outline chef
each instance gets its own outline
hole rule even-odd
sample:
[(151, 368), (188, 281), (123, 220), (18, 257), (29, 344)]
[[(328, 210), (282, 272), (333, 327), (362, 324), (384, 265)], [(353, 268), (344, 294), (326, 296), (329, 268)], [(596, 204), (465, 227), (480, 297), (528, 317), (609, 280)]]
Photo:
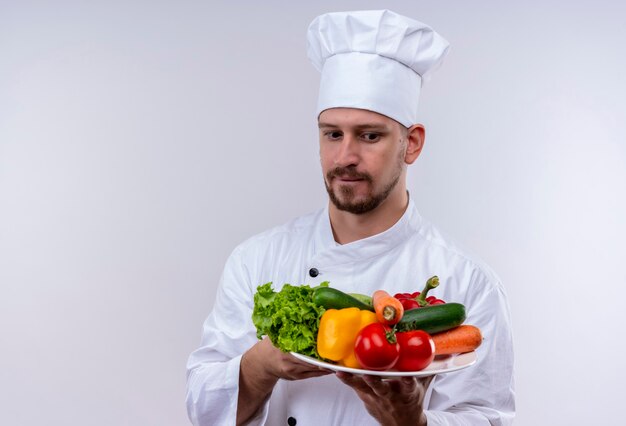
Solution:
[[(234, 424), (310, 426), (329, 425), (511, 425), (514, 416), (513, 357), (510, 318), (503, 285), (490, 268), (464, 252), (422, 216), (406, 187), (407, 167), (417, 160), (425, 143), (425, 129), (417, 121), (417, 103), (423, 80), (442, 63), (449, 44), (429, 26), (387, 10), (332, 13), (317, 17), (308, 29), (308, 56), (321, 74), (318, 109), (320, 164), (330, 201), (323, 209), (252, 237), (235, 248), (225, 265), (213, 308), (204, 325), (201, 345), (188, 360), (187, 409), (193, 425), (229, 425)], [(380, 288), (392, 293), (418, 291), (433, 274), (442, 279), (436, 295), (443, 300), (463, 303), (468, 311), (466, 323), (479, 326), (485, 339), (476, 352), (477, 364), (462, 370), (423, 378), (411, 377), (387, 381), (375, 376), (359, 376), (325, 370), (299, 360), (275, 348), (267, 338), (258, 341), (251, 317), (256, 286), (272, 281), (277, 292), (284, 283), (316, 285), (326, 280), (341, 291), (371, 294)]]

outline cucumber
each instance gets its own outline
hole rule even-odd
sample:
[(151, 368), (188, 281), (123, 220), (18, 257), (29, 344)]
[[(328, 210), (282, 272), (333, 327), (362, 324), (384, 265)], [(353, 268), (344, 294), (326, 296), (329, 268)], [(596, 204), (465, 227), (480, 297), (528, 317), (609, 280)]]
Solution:
[(432, 334), (454, 328), (462, 324), (466, 318), (466, 313), (464, 305), (457, 303), (444, 303), (446, 304), (435, 305), (412, 309), (405, 311), (403, 316), (396, 326), (396, 331), (422, 330)]
[(371, 307), (373, 307), (372, 297), (364, 294), (356, 293), (349, 293), (347, 294), (351, 296), (365, 304)]
[(314, 290), (313, 297), (313, 302), (318, 305), (322, 306), (327, 309), (339, 309), (355, 307), (361, 310), (367, 310), (374, 311), (373, 307), (366, 304), (348, 294), (336, 289), (328, 287), (319, 287)]

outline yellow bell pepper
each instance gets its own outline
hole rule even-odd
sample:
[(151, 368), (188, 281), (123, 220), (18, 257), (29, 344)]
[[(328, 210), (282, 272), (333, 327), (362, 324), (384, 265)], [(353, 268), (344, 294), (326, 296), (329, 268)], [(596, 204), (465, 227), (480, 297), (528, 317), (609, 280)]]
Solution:
[(376, 316), (374, 312), (355, 308), (333, 309), (327, 309), (321, 318), (317, 338), (317, 350), (319, 355), (323, 358), (337, 362), (342, 365), (353, 368), (361, 368), (354, 354), (354, 347), (356, 338), (359, 331), (364, 327), (369, 324), (377, 322)]

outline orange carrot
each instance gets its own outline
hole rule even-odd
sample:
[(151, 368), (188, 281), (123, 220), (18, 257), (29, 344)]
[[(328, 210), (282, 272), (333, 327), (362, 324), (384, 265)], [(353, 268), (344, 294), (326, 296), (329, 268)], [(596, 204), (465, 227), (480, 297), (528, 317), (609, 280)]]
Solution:
[(400, 301), (383, 290), (378, 290), (373, 293), (372, 302), (377, 318), (379, 322), (388, 325), (393, 325), (399, 322), (404, 313), (404, 309)]
[(479, 328), (472, 325), (462, 325), (443, 332), (432, 334), (431, 336), (435, 344), (435, 354), (440, 355), (469, 352), (475, 350), (482, 342), (482, 335)]

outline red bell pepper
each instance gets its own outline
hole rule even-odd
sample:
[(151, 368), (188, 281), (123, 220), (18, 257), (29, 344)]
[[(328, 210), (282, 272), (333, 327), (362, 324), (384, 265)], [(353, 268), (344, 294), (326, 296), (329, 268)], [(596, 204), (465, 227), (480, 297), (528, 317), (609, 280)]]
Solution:
[(427, 296), (428, 291), (439, 286), (439, 279), (436, 275), (427, 280), (427, 282), (422, 292), (406, 293), (398, 293), (393, 296), (401, 302), (405, 310), (408, 310), (422, 307), (432, 305), (444, 304), (444, 301), (433, 296)]

